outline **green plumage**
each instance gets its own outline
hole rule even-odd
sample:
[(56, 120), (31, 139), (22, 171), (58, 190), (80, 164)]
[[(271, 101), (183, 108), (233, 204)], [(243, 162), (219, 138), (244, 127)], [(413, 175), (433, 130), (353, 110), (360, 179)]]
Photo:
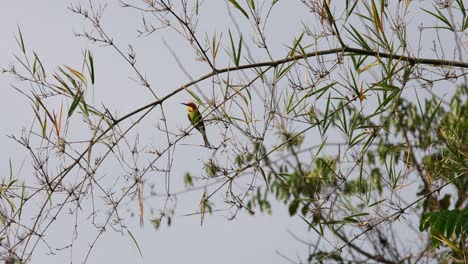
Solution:
[(193, 126), (202, 134), (204, 141), (206, 147), (210, 147), (210, 145), (206, 135), (206, 132), (202, 116), (198, 109), (194, 110), (196, 111), (190, 112), (188, 114), (188, 118)]

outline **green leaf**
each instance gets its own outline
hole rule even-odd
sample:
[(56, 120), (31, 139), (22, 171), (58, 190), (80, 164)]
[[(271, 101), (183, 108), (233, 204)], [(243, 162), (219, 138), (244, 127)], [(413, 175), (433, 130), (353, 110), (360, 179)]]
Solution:
[(20, 203), (20, 207), (18, 209), (18, 219), (21, 220), (21, 218), (23, 206), (25, 202), (25, 184), (23, 181), (22, 185), (21, 198)]
[(312, 222), (307, 221), (303, 216), (299, 215), (300, 218), (307, 223), (309, 227), (313, 229), (316, 233), (322, 236), (324, 235), (324, 231), (322, 226), (319, 222), (319, 226), (320, 230), (319, 230), (314, 226)]
[(17, 182), (17, 179), (14, 179), (10, 181), (7, 186), (9, 188), (15, 183)]
[(251, 9), (255, 9), (255, 1), (254, 0), (250, 0), (249, 2), (251, 7), (253, 8)]
[(400, 90), (400, 88), (396, 86), (385, 83), (379, 83), (369, 90), (378, 91), (388, 91), (392, 92)]
[(290, 51), (288, 55), (288, 57), (294, 56), (295, 53), (297, 48), (300, 44), (300, 42), (301, 42), (305, 32), (302, 32), (298, 39), (294, 41), (294, 44)]
[(289, 206), (288, 209), (290, 216), (292, 216), (296, 214), (300, 203), (300, 200), (296, 199), (292, 201)]
[(184, 182), (185, 186), (193, 186), (193, 179), (191, 175), (189, 174), (191, 173), (186, 173), (184, 176)]
[(248, 19), (249, 19), (249, 17), (247, 13), (237, 2), (238, 1), (233, 0), (229, 0), (230, 3), (236, 8), (240, 11), (241, 11), (244, 16)]
[(448, 215), (445, 227), (445, 236), (449, 238), (451, 237), (455, 229), (455, 227), (459, 214), (460, 216), (460, 211), (459, 209), (455, 209), (448, 212)]
[(231, 46), (232, 58), (236, 67), (238, 67), (240, 62), (241, 53), (242, 49), (242, 34), (240, 37), (237, 49), (236, 48), (231, 31), (229, 29), (229, 34)]
[(348, 26), (352, 29), (346, 28), (346, 29), (351, 36), (353, 37), (353, 41), (361, 47), (367, 50), (371, 50), (370, 46), (367, 43), (364, 38), (365, 37), (362, 37), (358, 30), (357, 30), (351, 25)]
[(421, 232), (425, 230), (429, 227), (430, 224), (431, 214), (429, 214), (425, 216), (421, 221), (420, 226), (419, 224), (419, 229)]
[(394, 99), (395, 99), (400, 92), (400, 90), (397, 90), (393, 92), (389, 95), (387, 96), (386, 97), (382, 103), (379, 106), (376, 111), (378, 111), (382, 110)]
[[(421, 232), (429, 228), (431, 235), (435, 237), (440, 236), (444, 236), (448, 238), (451, 242), (456, 243), (452, 238), (451, 240), (453, 234), (455, 234), (455, 239), (459, 239), (462, 233), (468, 229), (468, 209), (466, 208), (462, 210), (458, 209), (450, 210), (444, 210), (440, 212), (436, 212), (430, 213), (423, 218), (420, 224), (419, 228)], [(437, 239), (432, 241), (436, 244), (441, 240)]]
[(74, 96), (74, 94), (73, 92), (68, 85), (61, 77), (56, 74), (53, 75), (53, 77), (63, 86), (61, 87), (56, 85), (54, 86), (62, 90), (63, 91), (67, 91), (69, 94), (70, 95)]
[(439, 109), (442, 102), (442, 99), (441, 99), (433, 111), (431, 115), (426, 123), (426, 130), (428, 130), (431, 126), (434, 118), (438, 111), (438, 109)]
[(203, 105), (203, 103), (201, 99), (193, 92), (189, 89), (186, 89), (187, 92), (196, 100), (199, 105)]
[(324, 134), (326, 129), (325, 129), (327, 125), (328, 118), (330, 117), (329, 112), (331, 101), (331, 94), (330, 92), (328, 97), (325, 111), (324, 116), (322, 120), (322, 125), (324, 129), (324, 131), (322, 133)]
[(350, 9), (349, 5), (349, 1), (346, 1), (346, 9), (345, 7), (346, 13), (346, 17), (345, 22), (346, 22), (353, 12), (353, 10), (354, 10), (356, 6), (359, 1), (354, 1), (354, 3), (351, 7)]
[(89, 112), (88, 105), (85, 101), (84, 97), (82, 95), (80, 102), (81, 102), (80, 107), (80, 108), (85, 116), (88, 117), (89, 117)]
[(78, 89), (78, 85), (75, 79), (63, 69), (64, 68), (59, 67), (59, 71), (71, 82), (73, 88)]
[(18, 29), (19, 41), (18, 38), (16, 39), (24, 55), (26, 53), (25, 50), (25, 46), (23, 36), (20, 28), (18, 25)]
[(10, 181), (13, 177), (13, 171), (11, 159), (9, 159), (9, 167), (10, 171), (9, 176), (10, 174)]
[(368, 205), (369, 208), (377, 205), (382, 203), (386, 201), (387, 200), (384, 199), (380, 200)]
[(295, 62), (293, 62), (291, 63), (285, 67), (284, 64), (279, 67), (280, 68), (275, 68), (275, 77), (277, 81), (283, 78), (295, 64)]
[(69, 119), (72, 115), (74, 111), (79, 104), (81, 100), (82, 94), (81, 92), (77, 92), (75, 96), (73, 101), (69, 109), (68, 113), (68, 117)]
[(443, 28), (447, 29), (451, 31), (455, 31), (454, 27), (452, 25), (446, 17), (440, 12), (438, 8), (436, 8), (437, 14), (426, 9), (422, 8), (423, 11), (430, 14), (448, 26), (446, 27), (437, 27), (439, 28)]
[(37, 57), (35, 57), (34, 60), (32, 70), (32, 75), (35, 75), (37, 68)]
[(235, 62), (237, 67), (239, 66), (240, 62), (242, 47), (242, 36), (241, 34), (238, 45), (237, 57), (235, 58)]
[(96, 83), (95, 82), (95, 77), (94, 64), (94, 60), (91, 52), (89, 50), (88, 53), (88, 66), (89, 64), (88, 68), (90, 75), (92, 84)]
[(294, 95), (296, 95), (293, 91), (289, 97), (289, 99), (286, 106), (286, 113), (288, 114), (295, 108), (291, 108), (294, 97)]
[(46, 79), (46, 75), (45, 70), (41, 61), (36, 53), (34, 51), (35, 62), (35, 64), (37, 60), (37, 64), (38, 63), (41, 70), (42, 76), (45, 81)]
[(80, 72), (70, 67), (65, 65), (65, 69), (66, 67), (70, 72), (71, 73), (77, 77), (82, 83), (86, 83), (86, 79), (84, 75)]
[(138, 250), (141, 257), (143, 257), (142, 252), (140, 248), (138, 243), (132, 233), (128, 230), (127, 231), (130, 236), (132, 240), (136, 246)]
[(465, 18), (467, 14), (465, 8), (463, 1), (464, 0), (456, 0), (458, 5), (459, 5), (459, 8), (463, 15), (463, 18)]

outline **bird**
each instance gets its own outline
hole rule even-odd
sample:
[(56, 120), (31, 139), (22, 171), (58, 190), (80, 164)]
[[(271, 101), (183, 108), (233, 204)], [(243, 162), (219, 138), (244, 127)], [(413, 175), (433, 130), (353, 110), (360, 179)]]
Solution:
[(188, 114), (188, 118), (192, 125), (202, 134), (205, 146), (205, 147), (210, 148), (211, 146), (209, 143), (206, 133), (205, 124), (204, 126), (203, 118), (196, 104), (195, 103), (190, 101), (191, 102), (185, 103), (181, 103), (187, 107)]

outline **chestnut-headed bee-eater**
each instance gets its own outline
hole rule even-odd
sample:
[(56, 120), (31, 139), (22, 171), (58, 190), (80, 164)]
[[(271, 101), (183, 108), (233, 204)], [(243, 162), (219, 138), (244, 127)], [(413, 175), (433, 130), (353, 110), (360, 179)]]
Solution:
[(205, 147), (209, 148), (211, 147), (208, 140), (206, 133), (206, 131), (202, 116), (197, 106), (194, 102), (190, 102), (186, 103), (181, 103), (186, 106), (187, 106), (188, 114), (188, 118), (193, 126), (202, 134), (205, 145)]

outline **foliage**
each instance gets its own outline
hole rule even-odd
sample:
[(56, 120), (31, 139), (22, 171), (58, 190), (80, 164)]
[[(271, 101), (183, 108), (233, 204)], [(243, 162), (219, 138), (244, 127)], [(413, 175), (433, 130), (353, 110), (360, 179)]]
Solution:
[(468, 230), (468, 209), (463, 209), (445, 210), (438, 212), (433, 212), (428, 214), (422, 219), (420, 227), (421, 232), (422, 231), (430, 228), (430, 232), (432, 239), (433, 246), (438, 246), (442, 243), (451, 248), (455, 252), (457, 257), (462, 261), (467, 258), (468, 251), (466, 245), (466, 230)]
[[(133, 0), (121, 2), (121, 7), (144, 16), (138, 34), (143, 41), (151, 41), (149, 37), (176, 36), (189, 50), (174, 52), (171, 45), (166, 46), (183, 73), (193, 78), (182, 84), (178, 78), (166, 88), (147, 76), (154, 74), (163, 79), (168, 73), (153, 73), (152, 66), (136, 60), (138, 51), (151, 57), (151, 51), (134, 48), (129, 39), (126, 52), (106, 27), (105, 7), (92, 2), (72, 5), (70, 10), (84, 19), (84, 31), (75, 35), (114, 51), (116, 58), (128, 65), (128, 75), (141, 90), (132, 91), (132, 98), (146, 98), (135, 109), (121, 114), (121, 105), (105, 100), (117, 91), (107, 91), (104, 98), (95, 98), (94, 89), (106, 89), (105, 80), (100, 79), (98, 52), (93, 49), (83, 51), (80, 67), (58, 66), (55, 71), (47, 69), (39, 55), (27, 46), (20, 29), (17, 38), (20, 51), (15, 64), (4, 70), (19, 81), (14, 86), (32, 105), (32, 124), (21, 134), (11, 136), (28, 154), (35, 181), (14, 173), (10, 164), (10, 177), (1, 186), (1, 238), (6, 240), (4, 258), (28, 262), (54, 221), (68, 211), (76, 217), (76, 234), (80, 224), (95, 227), (97, 234), (86, 255), (85, 263), (95, 244), (108, 227), (127, 236), (141, 254), (140, 245), (127, 224), (138, 214), (140, 226), (147, 220), (157, 230), (176, 221), (176, 199), (194, 192), (201, 198), (190, 204), (203, 225), (208, 213), (228, 212), (232, 220), (242, 211), (254, 216), (257, 211), (269, 213), (284, 208), (293, 217), (300, 218), (311, 232), (299, 235), (309, 237), (309, 256), (302, 256), (305, 263), (332, 261), (339, 263), (419, 263), (423, 258), (429, 262), (466, 261), (468, 120), (468, 89), (466, 39), (468, 16), (462, 0), (426, 2), (369, 0), (323, 1), (226, 1), (229, 21), (218, 34), (219, 28), (204, 29), (201, 22), (212, 21), (203, 10), (211, 7), (208, 1)], [(200, 139), (191, 133), (194, 128), (178, 119), (173, 106), (178, 105), (179, 95), (189, 96), (199, 105), (213, 148), (192, 143)], [(290, 39), (280, 35), (281, 45), (271, 40), (281, 28), (269, 28), (272, 21), (298, 22)], [(280, 10), (288, 5), (297, 12), (298, 18), (282, 18)], [(423, 17), (432, 24), (424, 27), (411, 22), (417, 16)], [(415, 246), (401, 234), (410, 236), (421, 243)], [(113, 168), (118, 177), (111, 177), (105, 166)], [(92, 216), (80, 222), (82, 210)], [(449, 38), (455, 40), (450, 48), (444, 40)], [(24, 220), (24, 210), (35, 216)], [(190, 148), (186, 157), (180, 150)], [(98, 203), (106, 212), (94, 208)], [(178, 180), (182, 189), (175, 192)], [(418, 224), (421, 230), (411, 229)]]

